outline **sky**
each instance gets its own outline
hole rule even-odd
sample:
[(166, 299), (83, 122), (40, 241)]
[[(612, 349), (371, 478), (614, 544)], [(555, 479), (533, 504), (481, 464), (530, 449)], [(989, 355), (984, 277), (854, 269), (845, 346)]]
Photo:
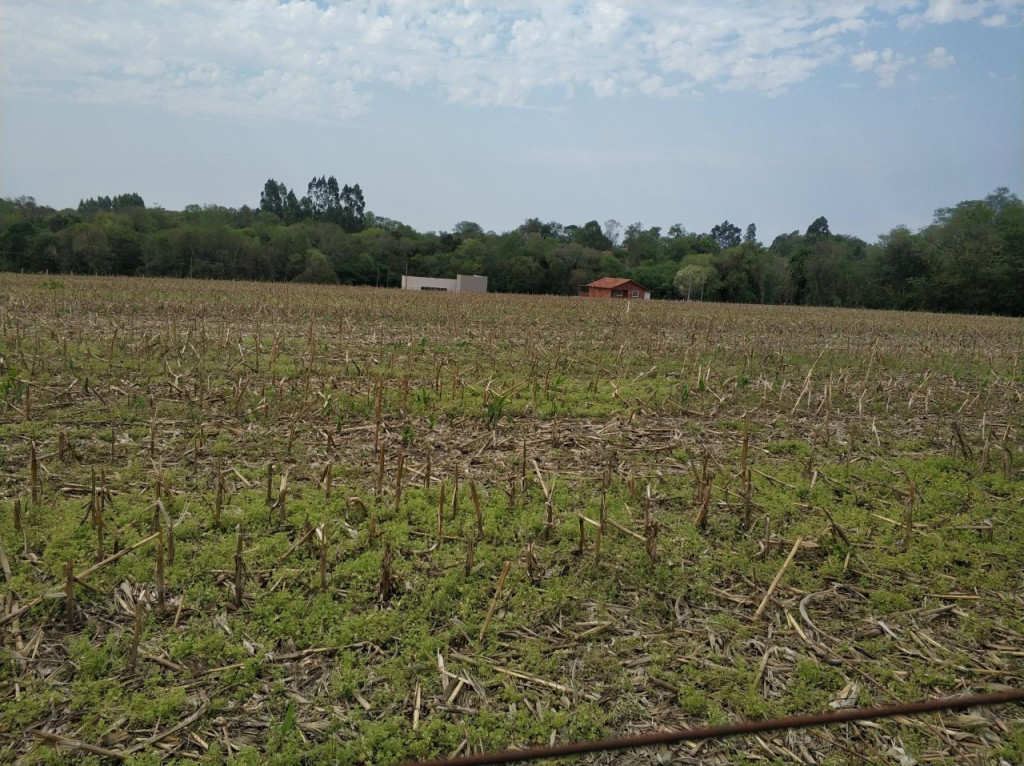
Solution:
[(936, 209), (985, 196), (1001, 185), (1024, 195), (1024, 0), (887, 0), (876, 2), (715, 1), (401, 0), (0, 0), (0, 197), (34, 196), (38, 203), (63, 209), (91, 196), (138, 192), (148, 204), (176, 210), (190, 204), (256, 207), (265, 181), (271, 177), (303, 194), (310, 179), (324, 174), (363, 188), (368, 210), (425, 231), (450, 230), (463, 220), (500, 233), (529, 218), (579, 225), (592, 220), (706, 232), (726, 219), (743, 228), (754, 222), (764, 243), (826, 215), (832, 231), (872, 241), (900, 224), (916, 230), (929, 224)]

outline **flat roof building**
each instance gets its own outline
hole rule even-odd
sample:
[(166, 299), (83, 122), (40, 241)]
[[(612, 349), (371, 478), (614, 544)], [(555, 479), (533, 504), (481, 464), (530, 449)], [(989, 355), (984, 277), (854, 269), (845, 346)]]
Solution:
[(460, 275), (454, 279), (434, 278), (402, 275), (402, 289), (420, 291), (429, 291), (467, 293), (487, 293), (487, 277), (476, 275)]

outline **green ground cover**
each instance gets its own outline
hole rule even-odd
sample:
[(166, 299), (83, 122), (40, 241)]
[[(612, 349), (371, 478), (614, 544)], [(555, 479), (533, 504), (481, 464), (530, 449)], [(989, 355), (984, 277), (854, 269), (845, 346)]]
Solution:
[[(382, 763), (984, 691), (1021, 685), (1024, 648), (1024, 336), (1018, 319), (796, 308), (483, 295), (454, 296), (356, 288), (4, 275), (0, 277), (0, 540), (3, 546), (0, 760), (30, 763), (104, 761), (299, 762)], [(1024, 760), (1024, 712), (1010, 707), (677, 747), (669, 756), (679, 763), (1017, 763)], [(615, 756), (615, 763), (650, 762), (643, 754)], [(147, 541), (92, 572), (96, 562)], [(776, 591), (768, 587), (795, 548)]]

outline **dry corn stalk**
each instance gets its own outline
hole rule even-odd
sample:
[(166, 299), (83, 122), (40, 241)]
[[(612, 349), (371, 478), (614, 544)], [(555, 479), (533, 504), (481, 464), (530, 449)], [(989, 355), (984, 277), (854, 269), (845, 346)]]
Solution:
[(1010, 424), (1008, 423), (1004, 431), (1001, 441), (1002, 457), (1002, 461), (1004, 476), (1007, 481), (1011, 481), (1012, 477), (1013, 459), (1012, 454), (1008, 446), (1008, 440), (1010, 432)]
[(913, 528), (913, 519), (917, 496), (917, 491), (916, 484), (903, 469), (904, 474), (909, 484), (909, 492), (904, 514), (903, 535), (901, 545), (902, 551), (906, 552), (909, 550)]
[(778, 586), (786, 570), (792, 562), (802, 543), (802, 537), (798, 537), (795, 542), (789, 554), (770, 585), (754, 616), (755, 620), (759, 619), (766, 609), (770, 599)]
[(215, 464), (215, 491), (214, 514), (214, 521), (215, 529), (219, 530), (221, 526), (221, 517), (224, 495), (225, 482), (219, 460)]
[(454, 469), (453, 486), (451, 509), (451, 517), (453, 520), (457, 518), (459, 504), (459, 483), (460, 477), (458, 464), (456, 464)]
[(143, 621), (144, 605), (140, 597), (135, 606), (133, 632), (129, 663), (129, 670), (134, 670), (136, 665)]
[(159, 608), (162, 612), (165, 606), (164, 560), (163, 543), (163, 533), (161, 528), (157, 532), (156, 557), (156, 576), (158, 603)]
[(467, 536), (466, 543), (465, 575), (469, 577), (472, 572), (474, 563), (475, 543), (475, 537), (471, 534)]
[(532, 461), (537, 478), (541, 486), (545, 501), (545, 521), (544, 534), (543, 538), (545, 542), (549, 540), (553, 524), (553, 502), (552, 495), (555, 481), (557, 477), (552, 477), (552, 482), (550, 488), (545, 482), (541, 474), (537, 460)]
[[(348, 523), (359, 523), (363, 521), (367, 518), (368, 514), (367, 508), (361, 499), (355, 496), (347, 498), (345, 506), (345, 518)], [(354, 508), (359, 510), (359, 516), (357, 519), (355, 514), (349, 512)]]
[(645, 527), (645, 550), (651, 562), (657, 561), (657, 542), (660, 526), (656, 520), (649, 519)]
[(75, 578), (73, 568), (73, 560), (68, 560), (65, 564), (64, 568), (65, 582), (65, 601), (66, 619), (68, 626), (73, 625), (74, 621), (75, 608), (74, 585)]
[(236, 548), (234, 556), (234, 605), (237, 610), (242, 604), (244, 584), (244, 564), (242, 554), (243, 542), (243, 538), (240, 524), (236, 526)]
[(280, 514), (280, 518), (282, 522), (286, 520), (286, 501), (289, 484), (289, 475), (290, 469), (286, 469), (280, 479), (279, 489), (277, 498), (273, 505), (273, 509), (278, 510)]
[(511, 560), (507, 560), (504, 564), (502, 571), (500, 575), (486, 616), (481, 628), (478, 640), (482, 642), (497, 605), (499, 599), (507, 576), (512, 563)]
[(36, 446), (34, 441), (30, 441), (30, 474), (31, 494), (33, 505), (39, 505), (41, 493), (40, 490), (40, 485), (38, 473), (38, 459)]
[(90, 500), (92, 523), (96, 531), (97, 537), (97, 547), (96, 560), (101, 561), (104, 557), (104, 546), (102, 508), (102, 502), (101, 497), (97, 491), (95, 467), (91, 471), (91, 485)]
[(322, 483), (324, 490), (326, 499), (330, 501), (332, 492), (333, 465), (332, 461), (328, 461), (324, 469), (322, 477)]
[(328, 539), (325, 525), (322, 524), (315, 528), (315, 535), (317, 539), (319, 552), (320, 591), (326, 591), (327, 585), (327, 563)]
[(395, 512), (399, 512), (402, 492), (402, 484), (404, 464), (404, 453), (399, 451), (397, 457), (395, 495)]
[(385, 467), (385, 457), (384, 450), (378, 448), (378, 468), (375, 489), (375, 497), (380, 498), (383, 493), (383, 486)]
[(710, 504), (713, 476), (708, 471), (709, 453), (704, 453), (701, 470), (699, 474), (695, 465), (691, 464), (697, 484), (696, 491), (696, 502), (698, 510), (694, 525), (702, 529), (706, 524)]
[(484, 534), (482, 512), (481, 506), (475, 482), (471, 480), (470, 487), (471, 498), (474, 505), (477, 529), (477, 535), (482, 539)]
[(380, 572), (380, 579), (378, 587), (378, 600), (381, 604), (387, 602), (397, 591), (398, 582), (392, 570), (393, 555), (390, 542), (385, 542), (384, 549), (382, 556)]
[(532, 583), (537, 584), (540, 579), (540, 573), (538, 563), (534, 554), (533, 547), (533, 542), (527, 544), (524, 555), (524, 562), (528, 577)]

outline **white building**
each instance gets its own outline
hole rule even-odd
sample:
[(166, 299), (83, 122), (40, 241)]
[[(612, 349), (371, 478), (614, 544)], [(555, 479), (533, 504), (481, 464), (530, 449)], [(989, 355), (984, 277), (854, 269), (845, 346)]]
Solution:
[(487, 293), (487, 277), (475, 275), (460, 275), (453, 279), (432, 278), (402, 275), (402, 289), (421, 291), (440, 291), (462, 293), (462, 292)]

